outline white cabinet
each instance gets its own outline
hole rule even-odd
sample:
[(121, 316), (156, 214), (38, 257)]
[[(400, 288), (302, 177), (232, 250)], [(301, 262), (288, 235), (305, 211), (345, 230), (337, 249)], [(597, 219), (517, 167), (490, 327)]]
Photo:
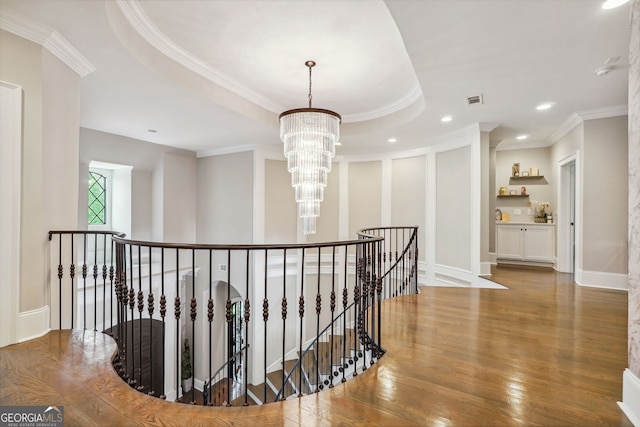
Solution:
[(496, 224), (496, 249), (498, 262), (519, 263), (537, 265), (553, 265), (554, 257), (554, 229), (553, 224), (520, 223), (522, 224)]

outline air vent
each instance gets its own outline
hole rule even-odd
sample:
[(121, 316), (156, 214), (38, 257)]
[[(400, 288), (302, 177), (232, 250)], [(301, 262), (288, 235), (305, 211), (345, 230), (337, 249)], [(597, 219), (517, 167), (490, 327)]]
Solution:
[(483, 104), (483, 102), (482, 95), (475, 95), (477, 96), (472, 96), (467, 98), (468, 105)]

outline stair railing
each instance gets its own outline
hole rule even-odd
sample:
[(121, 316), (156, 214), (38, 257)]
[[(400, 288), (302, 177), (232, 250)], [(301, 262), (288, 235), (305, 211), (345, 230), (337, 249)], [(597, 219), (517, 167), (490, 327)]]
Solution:
[[(347, 378), (346, 373), (348, 368), (354, 367), (353, 373), (357, 374), (358, 361), (363, 355), (360, 340), (356, 338), (353, 327), (355, 322), (350, 322), (345, 318), (352, 313), (356, 302), (352, 302), (348, 307), (337, 316), (331, 324), (327, 325), (305, 349), (289, 369), (283, 368), (282, 384), (276, 395), (276, 401), (284, 400), (293, 395), (300, 396), (320, 391), (326, 387), (333, 388), (335, 381), (346, 382)], [(329, 352), (320, 357), (319, 343), (327, 343), (329, 347)], [(352, 328), (348, 328), (346, 324), (351, 324)], [(294, 391), (287, 394), (287, 390)], [(338, 342), (335, 346), (336, 337)]]
[[(112, 335), (119, 346), (113, 367), (131, 387), (154, 396), (175, 400), (180, 399), (180, 380), (189, 372), (195, 381), (189, 401), (196, 402), (195, 390), (204, 391), (205, 378), (211, 386), (214, 365), (221, 366), (233, 351), (229, 335), (233, 322), (241, 321), (242, 343), (250, 346), (243, 356), (242, 375), (245, 391), (250, 385), (262, 387), (261, 403), (274, 401), (276, 393), (267, 389), (267, 375), (288, 360), (295, 359), (328, 330), (325, 325), (336, 325), (337, 319), (354, 331), (350, 338), (369, 348), (362, 370), (383, 353), (380, 337), (381, 322), (380, 303), (382, 299), (417, 290), (417, 227), (387, 227), (360, 231), (357, 240), (306, 244), (274, 245), (227, 245), (181, 244), (129, 240), (119, 233), (86, 231), (51, 231), (51, 250), (52, 270), (58, 269), (58, 283), (52, 285), (52, 324), (62, 328), (80, 328), (102, 330)], [(187, 366), (182, 364), (185, 338), (191, 343)], [(242, 300), (242, 313), (232, 314), (232, 302)], [(232, 404), (248, 404), (246, 392), (244, 401)], [(318, 372), (314, 384), (320, 385)], [(276, 306), (278, 315), (271, 314)]]
[[(357, 311), (357, 329), (353, 329), (353, 341), (347, 338), (345, 317), (358, 305), (358, 301), (353, 302), (324, 328), (307, 347), (289, 371), (283, 370), (283, 381), (275, 400), (284, 400), (288, 397), (286, 389), (297, 382), (291, 379), (297, 375), (298, 396), (320, 391), (326, 386), (330, 388), (334, 387), (334, 381), (342, 373), (341, 382), (345, 382), (347, 369), (351, 368), (350, 376), (358, 376), (358, 370), (365, 371), (379, 359), (385, 352), (381, 345), (380, 322), (380, 302), (385, 298), (401, 296), (418, 292), (418, 266), (417, 227), (381, 227), (360, 230), (368, 235), (383, 236), (382, 247), (372, 253), (363, 252), (358, 259), (358, 279), (361, 285), (360, 302), (361, 310)], [(334, 337), (338, 337), (342, 351), (336, 360)], [(323, 343), (329, 343), (330, 353), (322, 355), (320, 348)], [(389, 242), (386, 234), (392, 235), (395, 241)], [(377, 256), (377, 263), (371, 257)]]
[[(203, 406), (232, 406), (232, 402), (236, 399), (246, 395), (246, 389), (244, 381), (242, 378), (242, 361), (246, 360), (247, 352), (249, 346), (246, 345), (236, 352), (210, 377), (208, 381), (205, 380), (203, 387)], [(240, 381), (238, 381), (238, 374), (240, 374)]]

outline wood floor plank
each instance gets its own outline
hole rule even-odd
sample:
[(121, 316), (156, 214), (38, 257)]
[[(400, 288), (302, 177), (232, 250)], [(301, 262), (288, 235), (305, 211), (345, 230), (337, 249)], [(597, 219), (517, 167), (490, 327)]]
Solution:
[(245, 408), (204, 407), (167, 402), (141, 394), (127, 386), (115, 373), (109, 363), (116, 347), (111, 337), (90, 331), (53, 331), (41, 338), (0, 349), (0, 405), (60, 405), (65, 407), (66, 425), (127, 426), (163, 425), (170, 426), (304, 426), (347, 425), (388, 426), (421, 425), (454, 426), (589, 426), (593, 425), (632, 426), (616, 404), (621, 397), (623, 371), (627, 364), (627, 294), (620, 291), (584, 288), (575, 285), (571, 276), (546, 269), (494, 268), (492, 279), (510, 289), (421, 288), (421, 294), (385, 301), (381, 306), (383, 316), (382, 343), (387, 352), (376, 364), (354, 379), (327, 391), (293, 400)]

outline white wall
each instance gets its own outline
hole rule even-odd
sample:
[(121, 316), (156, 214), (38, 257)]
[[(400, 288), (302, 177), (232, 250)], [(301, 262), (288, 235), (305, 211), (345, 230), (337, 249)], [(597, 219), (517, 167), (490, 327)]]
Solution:
[(575, 159), (576, 165), (576, 266), (576, 283), (588, 286), (627, 289), (627, 221), (624, 212), (628, 211), (627, 206), (627, 173), (628, 145), (627, 116), (597, 118), (584, 120), (575, 114), (575, 126), (551, 147), (551, 161), (554, 166), (552, 178), (557, 183), (553, 188), (552, 196), (558, 209), (554, 219), (558, 226), (558, 254), (560, 263), (563, 253), (564, 239), (568, 239), (565, 224), (567, 212), (562, 211), (562, 200), (559, 199), (561, 190), (560, 165), (568, 159)]
[(151, 240), (151, 217), (152, 195), (151, 189), (152, 187), (152, 172), (145, 170), (131, 170), (131, 231), (130, 238), (136, 240)]
[(584, 125), (584, 184), (583, 207), (584, 216), (583, 247), (583, 270), (604, 273), (627, 274), (627, 224), (628, 210), (627, 206), (628, 188), (627, 154), (628, 148), (627, 116), (592, 120), (585, 120)]
[(22, 109), (22, 88), (0, 81), (0, 148), (0, 198), (5, 204), (0, 211), (0, 271), (4, 271), (4, 280), (0, 281), (0, 325), (0, 347), (15, 343), (17, 339), (16, 329), (19, 300), (19, 291), (17, 285), (20, 281), (20, 246), (21, 196), (20, 192), (21, 184)]
[(196, 211), (197, 225), (197, 234), (196, 238), (198, 243), (253, 243), (253, 216), (254, 212), (253, 201), (253, 153), (248, 151), (237, 153), (205, 157), (197, 159), (197, 207)]
[(192, 243), (196, 241), (196, 190), (197, 186), (196, 175), (196, 166), (197, 162), (195, 156), (188, 156), (169, 153), (164, 153), (163, 196), (163, 238), (164, 242), (183, 243)]
[(112, 229), (125, 233), (127, 236), (131, 236), (132, 202), (132, 177), (130, 168), (120, 168), (112, 171), (111, 214), (111, 221)]
[(151, 215), (150, 219), (151, 225), (151, 237), (153, 241), (163, 241), (164, 237), (164, 229), (163, 231), (164, 220), (164, 158), (161, 158), (152, 171), (151, 188), (152, 199), (151, 202)]
[(414, 157), (392, 159), (391, 194), (391, 216), (389, 225), (419, 226), (419, 239), (418, 243), (420, 259), (424, 260), (426, 244), (426, 189), (427, 185), (426, 156), (418, 156)]
[(434, 236), (436, 244), (435, 259), (435, 264), (465, 271), (471, 271), (471, 196), (471, 155), (469, 147), (463, 147), (452, 150), (436, 153), (436, 170), (435, 183), (436, 187), (435, 202), (436, 215), (435, 220), (436, 231)]
[(382, 170), (380, 161), (368, 161), (366, 162), (357, 162), (349, 163), (348, 187), (349, 195), (348, 209), (349, 213), (349, 239), (355, 239), (357, 230), (367, 227), (375, 227), (381, 225), (381, 198)]
[[(264, 186), (265, 198), (264, 202), (265, 232), (265, 243), (272, 243), (295, 242), (297, 238), (297, 210), (295, 199), (295, 194), (291, 182), (291, 176), (287, 169), (287, 161), (265, 159), (265, 179), (262, 181)], [(324, 213), (325, 204), (323, 203), (321, 207), (321, 212)]]
[(10, 284), (19, 294), (19, 311), (15, 339), (19, 341), (43, 334), (49, 329), (49, 289), (48, 282), (50, 275), (47, 234), (50, 229), (74, 228), (77, 223), (78, 161), (78, 134), (80, 77), (73, 71), (42, 47), (2, 30), (0, 40), (0, 80), (23, 87), (23, 111), (21, 165), (22, 171), (20, 193), (21, 210), (20, 215), (20, 263), (19, 282)]

